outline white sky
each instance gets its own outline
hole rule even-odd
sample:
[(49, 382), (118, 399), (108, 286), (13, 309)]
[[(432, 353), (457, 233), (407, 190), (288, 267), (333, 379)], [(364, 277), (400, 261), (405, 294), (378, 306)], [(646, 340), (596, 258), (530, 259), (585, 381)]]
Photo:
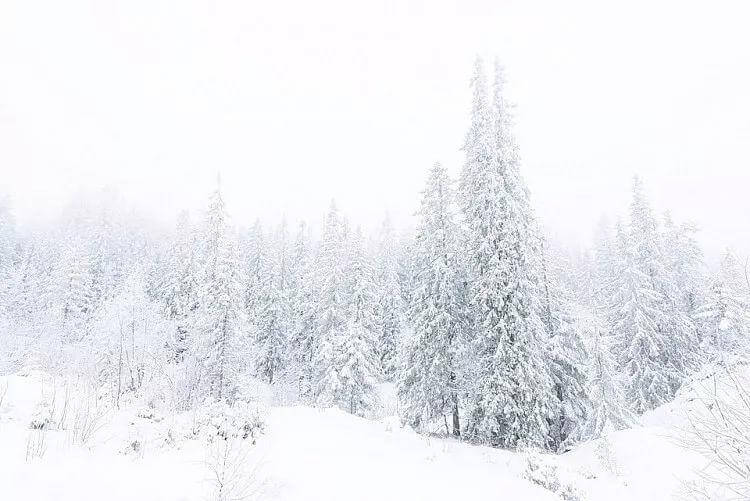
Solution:
[(475, 53), (499, 56), (506, 66), (517, 113), (524, 168), (540, 218), (558, 236), (572, 242), (586, 240), (603, 211), (613, 214), (626, 210), (631, 174), (641, 173), (658, 208), (671, 208), (676, 220), (691, 219), (703, 227), (702, 240), (710, 256), (730, 244), (745, 253), (750, 247), (750, 7), (747, 2), (642, 2), (384, 1), (318, 0), (314, 1), (98, 0), (0, 0), (0, 191), (9, 194), (20, 222), (50, 219), (74, 194), (115, 185), (126, 199), (170, 222), (179, 209), (202, 207), (218, 170), (234, 220), (245, 225), (257, 216), (320, 219), (332, 196), (354, 220), (374, 226), (387, 209), (400, 224), (410, 223), (427, 169), (438, 159), (458, 173), (470, 98), (468, 83)]

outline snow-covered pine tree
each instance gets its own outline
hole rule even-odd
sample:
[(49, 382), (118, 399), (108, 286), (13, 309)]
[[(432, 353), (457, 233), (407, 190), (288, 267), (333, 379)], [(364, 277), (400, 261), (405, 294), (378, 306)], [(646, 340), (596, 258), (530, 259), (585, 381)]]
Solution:
[(627, 233), (619, 224), (617, 230), (617, 241), (620, 265), (617, 275), (617, 289), (610, 308), (610, 327), (617, 343), (617, 351), (620, 355), (619, 365), (627, 380), (626, 398), (633, 412), (640, 413), (655, 407), (671, 399), (689, 370), (692, 329), (686, 315), (679, 310), (668, 295), (669, 287), (660, 241), (658, 226), (644, 192), (642, 182), (636, 177), (633, 184), (633, 194), (630, 213), (630, 223)]
[(635, 422), (635, 417), (628, 408), (626, 401), (621, 377), (618, 377), (616, 360), (613, 355), (614, 347), (611, 336), (602, 334), (602, 328), (594, 318), (590, 323), (593, 330), (590, 337), (589, 350), (591, 363), (589, 379), (591, 384), (589, 391), (592, 406), (584, 427), (582, 431), (582, 438), (591, 439), (604, 436), (610, 432), (626, 428)]
[(415, 248), (416, 244), (415, 239), (414, 230), (410, 229), (401, 232), (397, 245), (398, 255), (397, 261), (399, 282), (399, 286), (401, 293), (401, 299), (405, 314), (402, 320), (402, 331), (409, 327), (411, 320), (406, 313), (412, 301), (412, 294), (415, 288)]
[(19, 251), (17, 263), (11, 267), (4, 283), (13, 292), (8, 296), (6, 305), (8, 309), (7, 313), (19, 323), (34, 323), (37, 331), (41, 326), (40, 314), (45, 313), (48, 308), (50, 287), (47, 265), (42, 254), (42, 250), (36, 241), (27, 240)]
[(221, 401), (231, 401), (236, 397), (238, 378), (243, 366), (243, 347), (248, 335), (248, 330), (242, 297), (242, 280), (237, 249), (229, 223), (224, 202), (218, 187), (210, 197), (203, 238), (204, 245), (202, 258), (201, 285), (199, 293), (199, 309), (197, 313), (197, 349), (203, 362), (203, 387), (209, 396)]
[(388, 379), (395, 375), (397, 347), (399, 343), (403, 321), (403, 311), (402, 296), (400, 284), (398, 254), (394, 229), (389, 216), (387, 214), (381, 226), (377, 239), (376, 258), (378, 309), (377, 311), (378, 327), (380, 331), (378, 345), (378, 352), (383, 373)]
[(697, 229), (688, 223), (676, 228), (668, 212), (665, 217), (660, 240), (662, 259), (661, 273), (658, 277), (658, 287), (664, 299), (664, 308), (668, 321), (664, 328), (668, 338), (674, 339), (673, 345), (677, 350), (671, 357), (679, 367), (684, 379), (699, 366), (701, 355), (699, 348), (700, 336), (695, 318), (705, 287), (704, 275), (702, 268), (702, 253), (693, 236)]
[(297, 381), (299, 394), (303, 397), (309, 397), (311, 392), (311, 386), (313, 379), (313, 354), (316, 343), (317, 286), (318, 282), (314, 267), (315, 261), (306, 223), (300, 223), (297, 233), (292, 253), (292, 261), (294, 262), (292, 296), (291, 304), (292, 308), (291, 365), (290, 369)]
[(12, 297), (12, 292), (9, 288), (9, 279), (14, 261), (14, 253), (16, 239), (15, 230), (15, 222), (11, 211), (10, 206), (5, 197), (0, 196), (0, 314), (3, 312), (4, 308)]
[(611, 302), (618, 289), (619, 271), (622, 267), (621, 258), (612, 231), (612, 227), (606, 218), (602, 218), (597, 224), (594, 235), (593, 266), (593, 307), (601, 316), (606, 316), (612, 306)]
[(346, 278), (349, 282), (348, 293), (348, 315), (347, 328), (339, 347), (340, 353), (338, 357), (340, 368), (338, 375), (339, 387), (339, 398), (338, 405), (352, 414), (363, 415), (373, 411), (378, 401), (376, 387), (380, 374), (380, 369), (377, 351), (378, 327), (376, 315), (377, 299), (375, 292), (374, 273), (365, 251), (361, 231), (358, 227), (352, 234), (348, 247)]
[(562, 284), (558, 277), (560, 273), (549, 269), (555, 261), (546, 253), (547, 258), (541, 262), (543, 284), (544, 319), (549, 334), (546, 349), (549, 370), (554, 383), (554, 392), (557, 398), (554, 407), (554, 415), (550, 423), (550, 432), (551, 446), (559, 450), (564, 450), (583, 438), (584, 428), (591, 406), (588, 381), (588, 354), (579, 328), (579, 324), (571, 313), (573, 299), (570, 292)]
[[(434, 421), (445, 422), (446, 432), (459, 437), (461, 432), (459, 409), (459, 342), (466, 340), (462, 333), (465, 329), (468, 311), (465, 278), (461, 267), (453, 188), (446, 169), (436, 162), (429, 173), (419, 212), (420, 219), (414, 246), (413, 286), (409, 313), (414, 332), (403, 342), (398, 381), (401, 420), (417, 429), (424, 429)], [(451, 427), (445, 420), (448, 415), (451, 420)]]
[(622, 370), (624, 379), (628, 383), (625, 389), (626, 399), (633, 412), (640, 413), (665, 402), (669, 397), (677, 375), (664, 365), (662, 356), (667, 350), (666, 341), (658, 327), (664, 322), (659, 305), (660, 298), (658, 293), (654, 288), (647, 270), (643, 270), (638, 264), (637, 259), (629, 244), (629, 237), (622, 225), (618, 220), (615, 236), (620, 256), (617, 289), (612, 299), (609, 322), (614, 338), (614, 350), (618, 355), (618, 369)]
[(740, 265), (733, 252), (727, 248), (724, 254), (719, 269), (711, 281), (705, 301), (701, 306), (697, 315), (701, 325), (703, 337), (701, 344), (702, 350), (710, 358), (717, 358), (724, 354), (739, 351), (746, 355), (749, 345), (747, 337), (750, 333), (750, 300)]
[(276, 234), (273, 256), (260, 262), (259, 265), (268, 264), (269, 270), (260, 270), (259, 275), (260, 280), (255, 284), (255, 310), (253, 315), (256, 338), (256, 373), (270, 383), (274, 383), (274, 378), (279, 376), (286, 364), (288, 345), (292, 322), (292, 310), (290, 302), (291, 275), (287, 223), (283, 220)]
[[(704, 301), (703, 297), (706, 287), (706, 279), (703, 258), (703, 253), (695, 237), (698, 231), (697, 227), (690, 223), (686, 223), (678, 225), (673, 222), (671, 215), (667, 212), (664, 218), (663, 243), (665, 258), (665, 269), (669, 295), (675, 306), (693, 322), (696, 315), (698, 308)], [(697, 330), (697, 325), (692, 327)]]
[[(471, 123), (464, 147), (466, 157), (460, 182), (460, 200), (466, 226), (466, 237), (475, 333), (472, 337), (471, 358), (473, 362), (467, 430), (470, 438), (506, 447), (514, 447), (520, 444), (547, 446), (549, 442), (549, 420), (552, 416), (552, 380), (543, 361), (543, 341), (546, 335), (539, 313), (538, 284), (534, 281), (530, 237), (526, 230), (534, 225), (528, 219), (527, 202), (518, 200), (520, 180), (510, 178), (519, 175), (509, 116), (496, 117), (500, 113), (509, 113), (508, 108), (497, 102), (491, 108), (488, 98), (482, 61), (478, 57), (472, 82), (473, 96)], [(509, 129), (497, 133), (494, 129), (498, 124)], [(504, 94), (496, 87), (495, 96)]]
[(61, 312), (61, 327), (65, 337), (70, 340), (80, 340), (87, 334), (89, 322), (94, 312), (95, 304), (93, 289), (93, 282), (89, 265), (89, 256), (83, 242), (76, 235), (69, 235), (62, 249), (62, 254), (55, 272), (56, 278), (56, 295)]
[[(676, 286), (670, 281), (668, 263), (664, 256), (664, 251), (660, 246), (661, 240), (656, 220), (653, 215), (641, 181), (636, 177), (633, 187), (633, 199), (631, 207), (631, 220), (629, 237), (636, 266), (648, 279), (648, 288), (656, 293), (652, 300), (655, 310), (650, 318), (654, 324), (657, 334), (652, 345), (648, 349), (648, 356), (645, 356), (647, 343), (630, 343), (631, 357), (651, 359), (654, 363), (652, 367), (646, 371), (645, 379), (639, 381), (642, 385), (634, 391), (632, 386), (628, 394), (632, 401), (641, 401), (634, 407), (638, 413), (645, 410), (643, 395), (647, 393), (655, 393), (656, 398), (651, 400), (653, 406), (661, 399), (670, 399), (693, 368), (693, 355), (698, 342), (695, 336), (695, 328), (691, 318), (682, 308), (680, 296)], [(650, 390), (647, 382), (651, 377), (647, 374), (650, 370), (663, 372), (669, 382), (669, 391), (661, 396), (658, 389)], [(635, 385), (639, 385), (636, 378)]]
[(316, 265), (316, 281), (319, 285), (317, 292), (315, 311), (315, 342), (312, 357), (312, 385), (313, 399), (317, 405), (324, 406), (336, 405), (341, 399), (342, 384), (340, 378), (341, 362), (340, 358), (342, 343), (348, 327), (346, 290), (347, 283), (344, 276), (345, 264), (343, 219), (333, 201), (327, 214), (320, 252)]
[(259, 219), (256, 220), (248, 233), (243, 246), (243, 259), (245, 266), (245, 282), (243, 285), (243, 292), (246, 311), (251, 322), (255, 323), (255, 317), (258, 306), (258, 302), (266, 283), (270, 280), (270, 274), (271, 266), (269, 262), (269, 252), (267, 240), (265, 236), (263, 227)]
[(160, 293), (165, 303), (167, 317), (174, 322), (175, 329), (174, 338), (168, 342), (177, 361), (181, 360), (183, 355), (190, 345), (189, 336), (193, 321), (192, 317), (198, 306), (198, 258), (196, 251), (197, 244), (192, 226), (187, 212), (182, 212), (178, 217), (175, 238), (168, 251), (165, 278), (160, 288)]
[(125, 255), (122, 242), (124, 230), (109, 207), (104, 204), (92, 213), (84, 228), (86, 236), (91, 284), (91, 299), (95, 309), (113, 297), (117, 288), (123, 280), (122, 266)]

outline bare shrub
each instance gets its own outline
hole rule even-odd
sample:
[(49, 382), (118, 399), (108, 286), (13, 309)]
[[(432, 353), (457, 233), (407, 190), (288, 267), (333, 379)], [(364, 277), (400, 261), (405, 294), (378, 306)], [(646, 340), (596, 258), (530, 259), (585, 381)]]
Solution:
[(62, 403), (61, 401), (60, 411), (56, 421), (60, 429), (66, 429), (67, 423), (68, 412), (69, 402), (69, 389), (67, 381), (64, 388), (64, 393), (62, 397)]
[(76, 445), (85, 446), (89, 444), (92, 438), (101, 428), (105, 423), (105, 418), (107, 414), (107, 410), (95, 396), (89, 394), (83, 396), (71, 406), (71, 421), (68, 430), (68, 435), (69, 443)]
[(36, 429), (32, 429), (27, 437), (25, 458), (27, 463), (35, 459), (42, 459), (47, 451), (46, 435), (47, 431), (43, 428), (38, 428)]
[(732, 369), (724, 367), (719, 369), (703, 379), (697, 386), (698, 395), (690, 401), (695, 405), (687, 412), (688, 424), (679, 440), (680, 445), (690, 450), (698, 452), (707, 458), (707, 465), (697, 473), (701, 482), (694, 482), (685, 485), (689, 496), (696, 499), (717, 499), (721, 497), (744, 499), (750, 499), (750, 394), (738, 378), (735, 371), (736, 366)]
[(45, 398), (45, 404), (49, 411), (49, 423), (50, 427), (58, 429), (65, 429), (65, 422), (67, 418), (67, 414), (69, 397), (69, 392), (67, 382), (65, 384), (63, 393), (58, 396), (58, 387), (57, 383), (53, 378), (51, 385), (49, 396)]
[(203, 406), (196, 410), (189, 435), (191, 438), (203, 440), (207, 443), (205, 465), (210, 473), (208, 480), (211, 487), (210, 501), (235, 501), (260, 498), (266, 484), (261, 473), (261, 462), (250, 454), (254, 449), (258, 439), (263, 433), (265, 426), (262, 408), (254, 404), (242, 401), (236, 401), (231, 405), (221, 402), (206, 401)]
[(259, 499), (266, 484), (263, 478), (261, 464), (258, 460), (250, 461), (250, 451), (253, 445), (249, 441), (236, 437), (232, 438), (214, 440), (208, 450), (208, 456), (205, 464), (210, 473), (209, 480), (211, 484), (211, 501), (239, 501), (251, 499)]

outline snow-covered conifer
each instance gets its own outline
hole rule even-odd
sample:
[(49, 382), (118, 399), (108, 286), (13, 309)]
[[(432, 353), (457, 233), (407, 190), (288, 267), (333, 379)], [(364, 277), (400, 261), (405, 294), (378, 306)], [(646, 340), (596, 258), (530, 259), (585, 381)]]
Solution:
[(249, 333), (242, 298), (242, 281), (237, 248), (229, 223), (224, 203), (218, 188), (211, 195), (207, 213), (203, 238), (204, 246), (202, 257), (201, 286), (199, 293), (199, 305), (196, 339), (203, 364), (204, 373), (202, 379), (208, 394), (218, 400), (232, 400), (236, 395), (238, 379), (243, 363), (242, 356), (247, 355), (242, 349)]
[(458, 231), (455, 217), (454, 192), (447, 171), (439, 164), (435, 164), (429, 173), (422, 200), (414, 250), (413, 288), (409, 310), (413, 331), (403, 343), (398, 383), (398, 390), (402, 420), (416, 428), (424, 428), (436, 419), (441, 423), (450, 415), (451, 427), (445, 431), (459, 437), (461, 431), (459, 411), (459, 380), (460, 372), (458, 343), (464, 340), (462, 333), (467, 321), (467, 296), (459, 253)]
[(257, 218), (253, 225), (250, 229), (244, 242), (242, 251), (245, 270), (244, 274), (245, 278), (244, 289), (244, 295), (245, 307), (251, 321), (255, 321), (254, 317), (258, 306), (258, 301), (262, 293), (262, 289), (270, 278), (269, 276), (271, 267), (269, 260), (269, 252), (267, 241), (261, 221)]
[(348, 317), (346, 329), (339, 347), (340, 353), (337, 358), (340, 365), (338, 373), (339, 386), (338, 397), (338, 405), (352, 413), (362, 415), (373, 410), (378, 400), (376, 388), (380, 373), (377, 346), (378, 327), (376, 315), (377, 299), (375, 292), (374, 275), (370, 261), (365, 252), (361, 231), (358, 227), (353, 233), (349, 245), (349, 255), (347, 261), (346, 278), (349, 282), (348, 307)]
[(289, 241), (286, 222), (282, 221), (275, 238), (273, 255), (259, 262), (258, 266), (268, 265), (268, 269), (259, 269), (258, 274), (259, 280), (255, 283), (254, 293), (258, 296), (254, 298), (255, 309), (253, 316), (256, 339), (256, 372), (271, 384), (285, 367), (289, 346), (289, 338), (292, 327), (291, 288), (291, 277)]
[(622, 382), (622, 376), (617, 373), (617, 366), (612, 338), (602, 333), (602, 327), (598, 325), (595, 319), (591, 323), (593, 329), (589, 345), (590, 360), (589, 379), (591, 385), (589, 389), (591, 408), (582, 431), (582, 438), (588, 439), (601, 437), (612, 431), (623, 429), (635, 423), (635, 418), (628, 408)]
[(660, 245), (660, 236), (657, 223), (644, 192), (642, 182), (636, 177), (633, 184), (633, 195), (630, 209), (630, 224), (627, 230), (618, 224), (616, 240), (620, 257), (617, 286), (610, 309), (610, 327), (616, 339), (619, 364), (627, 379), (626, 398), (633, 412), (641, 413), (669, 400), (680, 385), (689, 368), (691, 347), (690, 338), (693, 332), (685, 314), (680, 311), (668, 296), (668, 278)]
[(396, 364), (396, 351), (399, 343), (403, 321), (403, 312), (404, 308), (400, 284), (398, 254), (396, 246), (396, 236), (390, 217), (386, 216), (381, 226), (377, 239), (376, 255), (377, 271), (377, 288), (378, 306), (377, 315), (379, 332), (378, 351), (384, 375), (389, 378), (394, 375)]
[(327, 214), (320, 252), (316, 266), (316, 273), (319, 286), (317, 292), (315, 312), (315, 343), (312, 356), (312, 388), (314, 401), (319, 405), (336, 405), (341, 399), (342, 384), (340, 377), (340, 357), (341, 349), (348, 325), (346, 289), (347, 284), (344, 275), (344, 254), (343, 219), (333, 201)]
[(316, 338), (317, 292), (318, 277), (315, 272), (315, 260), (306, 223), (300, 223), (295, 240), (292, 253), (292, 260), (295, 264), (292, 281), (293, 282), (291, 303), (292, 313), (290, 356), (292, 365), (290, 369), (297, 381), (299, 394), (306, 397), (310, 394), (313, 378), (313, 356)]
[[(509, 117), (495, 114), (508, 113), (508, 109), (497, 102), (497, 95), (503, 95), (500, 79), (496, 84), (494, 107), (488, 100), (486, 83), (481, 59), (477, 59), (472, 80), (473, 96), (471, 123), (464, 147), (466, 158), (461, 176), (460, 199), (466, 226), (466, 237), (475, 333), (472, 337), (471, 357), (475, 366), (472, 376), (467, 432), (475, 439), (507, 447), (523, 444), (546, 446), (549, 441), (549, 420), (551, 416), (552, 381), (543, 360), (543, 344), (546, 334), (539, 313), (538, 283), (534, 280), (531, 238), (527, 230), (533, 227), (526, 209), (528, 202), (517, 199), (524, 190), (519, 189), (517, 162)], [(496, 123), (508, 129), (499, 132), (495, 131)]]
[(703, 337), (701, 345), (703, 349), (709, 357), (716, 357), (728, 352), (746, 351), (749, 346), (747, 337), (750, 333), (750, 300), (740, 265), (732, 250), (726, 250), (723, 257), (718, 271), (711, 280), (705, 302), (700, 308), (697, 315), (701, 324)]
[(175, 329), (174, 337), (169, 342), (175, 357), (179, 360), (188, 348), (190, 330), (194, 320), (193, 315), (198, 307), (198, 294), (199, 288), (197, 244), (193, 229), (187, 212), (182, 212), (178, 218), (176, 232), (173, 242), (168, 251), (165, 277), (160, 288), (160, 292), (165, 303), (167, 315), (174, 323)]
[(553, 405), (554, 413), (550, 426), (550, 440), (553, 447), (564, 450), (583, 438), (584, 426), (589, 413), (591, 404), (589, 391), (588, 368), (589, 360), (585, 344), (580, 331), (580, 324), (571, 313), (573, 299), (569, 291), (565, 289), (556, 277), (559, 274), (548, 271), (547, 259), (542, 264), (544, 287), (543, 287), (545, 310), (543, 317), (549, 334), (546, 349), (549, 370), (554, 383), (554, 390), (557, 400)]

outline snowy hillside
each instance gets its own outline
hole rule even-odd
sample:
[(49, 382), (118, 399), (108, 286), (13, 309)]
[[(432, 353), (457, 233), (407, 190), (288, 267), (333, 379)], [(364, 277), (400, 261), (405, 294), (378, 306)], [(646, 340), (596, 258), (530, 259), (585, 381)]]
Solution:
[[(262, 408), (263, 429), (253, 446), (250, 440), (236, 440), (227, 454), (225, 480), (238, 499), (301, 500), (398, 500), (510, 499), (663, 500), (681, 492), (683, 481), (693, 477), (693, 470), (706, 464), (704, 458), (681, 447), (672, 436), (693, 396), (687, 390), (673, 403), (644, 416), (644, 426), (613, 433), (608, 440), (590, 441), (563, 455), (540, 455), (474, 446), (452, 440), (427, 437), (400, 427), (394, 415), (371, 421), (338, 410), (295, 406)], [(80, 394), (71, 386), (66, 405), (61, 382), (53, 394), (51, 379), (42, 372), (0, 377), (0, 390), (7, 387), (0, 412), (0, 469), (3, 473), (3, 499), (34, 500), (210, 500), (217, 491), (217, 468), (225, 456), (217, 456), (216, 442), (192, 433), (200, 419), (195, 413), (162, 417), (135, 404), (100, 416), (90, 439), (84, 445), (73, 440)], [(64, 405), (68, 406), (67, 426), (56, 423)], [(52, 422), (38, 431), (30, 427), (48, 415)], [(543, 481), (548, 487), (539, 486), (533, 479)]]

